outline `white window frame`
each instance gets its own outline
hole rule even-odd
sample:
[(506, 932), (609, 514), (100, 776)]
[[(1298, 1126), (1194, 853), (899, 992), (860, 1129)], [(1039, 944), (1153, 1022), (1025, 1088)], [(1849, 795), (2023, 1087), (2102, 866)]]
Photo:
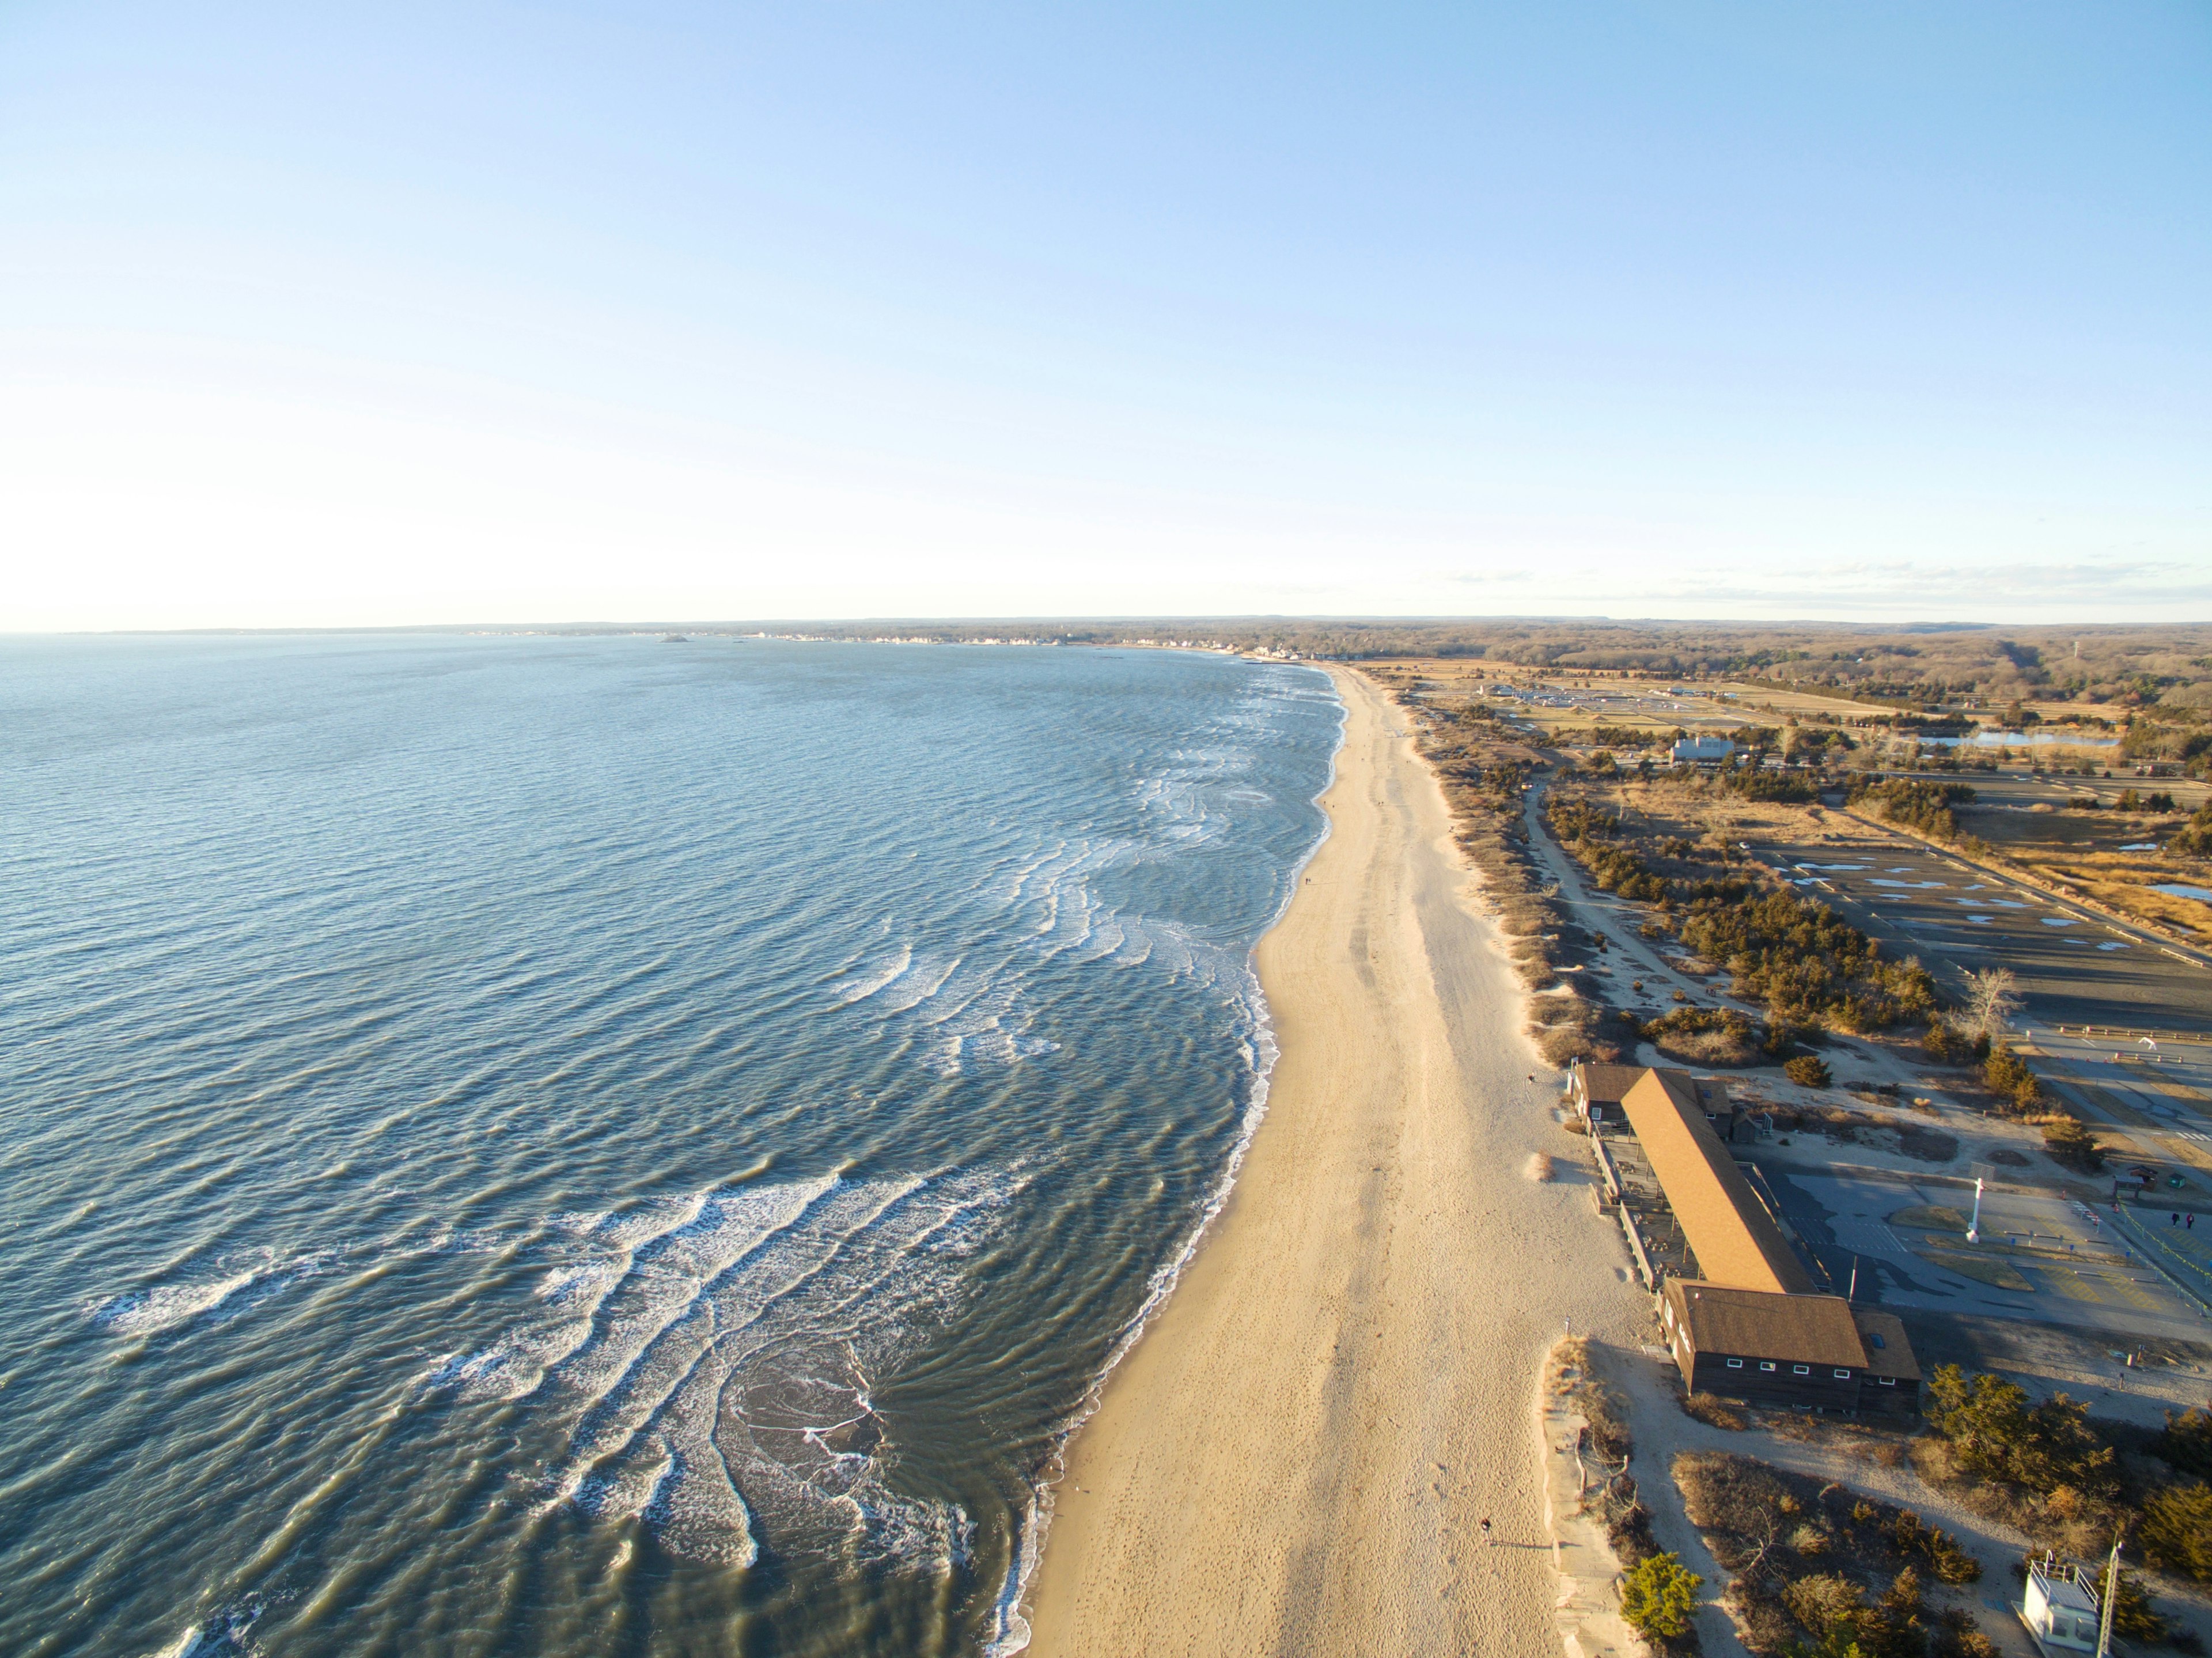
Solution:
[(1729, 1358), (1726, 1360), (1726, 1368), (1735, 1369), (1742, 1369), (1745, 1362), (1742, 1358)]
[(1792, 1374), (1799, 1376), (1809, 1376), (1811, 1372), (1811, 1366), (1803, 1364), (1792, 1365)]

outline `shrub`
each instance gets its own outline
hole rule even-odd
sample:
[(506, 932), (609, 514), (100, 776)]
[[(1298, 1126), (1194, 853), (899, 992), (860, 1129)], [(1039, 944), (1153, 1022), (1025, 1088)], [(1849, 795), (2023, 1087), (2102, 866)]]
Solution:
[(1990, 1052), (1983, 1066), (1984, 1081), (1990, 1090), (2014, 1108), (2023, 1112), (2032, 1109), (2041, 1099), (2039, 1084), (2029, 1066), (2008, 1048), (1996, 1048)]
[(1744, 1015), (1731, 1009), (1705, 1009), (1683, 1005), (1648, 1022), (1640, 1028), (1640, 1034), (1669, 1056), (1703, 1065), (1741, 1066), (1756, 1063), (1764, 1045), (1760, 1029)]
[(1809, 804), (1818, 799), (1818, 789), (1814, 780), (1804, 775), (1745, 768), (1721, 774), (1721, 786), (1750, 801)]
[(1926, 1525), (1915, 1511), (1899, 1509), (1891, 1525), (1892, 1541), (1901, 1555), (1926, 1558), (1937, 1578), (1944, 1583), (1955, 1585), (1977, 1581), (1982, 1573), (1979, 1561), (1960, 1546), (1949, 1533)]
[(2136, 1574), (2123, 1568), (2119, 1575), (2113, 1614), (2113, 1629), (2116, 1635), (2158, 1642), (2168, 1635), (2171, 1630), (2166, 1619), (2156, 1612)]
[(1716, 1395), (1705, 1391), (1687, 1394), (1681, 1403), (1685, 1412), (1706, 1425), (1729, 1431), (1741, 1431), (1747, 1426), (1746, 1418)]
[(1923, 1048), (1928, 1058), (1935, 1063), (1945, 1065), (1962, 1065), (1969, 1062), (1972, 1054), (1972, 1039), (1944, 1019), (1937, 1018), (1930, 1021), (1923, 1040)]
[(1817, 1645), (1793, 1642), (1788, 1650), (1792, 1658), (1917, 1658), (1927, 1650), (1928, 1631), (1917, 1573), (1909, 1565), (1901, 1570), (1880, 1600), (1869, 1606), (1858, 1585), (1840, 1575), (1814, 1576), (1798, 1580), (1784, 1590), (1784, 1601), (1802, 1625), (1816, 1636)]
[(2201, 1481), (2162, 1489), (2145, 1503), (2137, 1538), (2147, 1558), (2154, 1566), (2177, 1572), (2201, 1582), (2212, 1582), (2212, 1487)]
[(1628, 1574), (1622, 1590), (1621, 1611), (1624, 1619), (1641, 1635), (1662, 1640), (1674, 1640), (1688, 1634), (1702, 1578), (1682, 1566), (1675, 1553), (1667, 1552), (1648, 1556)]
[(1960, 837), (1954, 806), (1973, 800), (1975, 792), (1966, 785), (1934, 783), (1900, 779), (1883, 780), (1864, 777), (1854, 778), (1847, 798), (1853, 805), (1869, 801), (1882, 817), (1939, 840), (1954, 842)]
[(1832, 1079), (1830, 1069), (1824, 1060), (1815, 1055), (1806, 1054), (1791, 1059), (1784, 1065), (1784, 1074), (1791, 1082), (1808, 1088), (1826, 1089), (1831, 1085)]
[(2100, 1497), (2113, 1487), (2115, 1453), (2087, 1424), (2087, 1406), (2062, 1392), (2032, 1407), (2023, 1388), (1990, 1374), (1969, 1377), (1957, 1364), (1947, 1364), (1937, 1369), (1929, 1383), (1929, 1414), (1937, 1432), (1948, 1442), (1958, 1467), (1966, 1473), (2010, 1483), (2038, 1496), (2048, 1496), (2063, 1486)]
[(2166, 851), (2198, 857), (2212, 857), (2212, 801), (2209, 801), (2193, 815), (2189, 823), (2166, 844)]
[(2051, 1118), (2042, 1126), (2045, 1151), (2061, 1164), (2087, 1173), (2094, 1173), (2103, 1169), (2106, 1148), (2095, 1139), (2088, 1129), (2076, 1119), (2063, 1115)]
[(1929, 1658), (1999, 1658), (2000, 1649), (1977, 1626), (1971, 1614), (1958, 1607), (1947, 1607), (1938, 1614), (1936, 1628), (1929, 1647)]
[(2202, 1408), (2192, 1408), (2178, 1415), (2167, 1412), (2165, 1428), (2152, 1444), (2153, 1452), (2177, 1469), (2212, 1478), (2212, 1412)]
[(1687, 894), (1688, 912), (1680, 931), (1683, 944), (1701, 957), (1728, 964), (1734, 993), (1765, 1002), (1775, 1017), (1865, 1029), (1927, 1016), (1935, 1008), (1935, 982), (1915, 959), (1895, 963), (1881, 957), (1878, 945), (1822, 904), (1782, 890), (1733, 898), (1717, 892)]

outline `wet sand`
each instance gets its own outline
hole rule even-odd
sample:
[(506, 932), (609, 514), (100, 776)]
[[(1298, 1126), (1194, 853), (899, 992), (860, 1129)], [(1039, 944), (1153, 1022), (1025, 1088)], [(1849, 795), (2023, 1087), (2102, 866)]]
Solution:
[[(1443, 797), (1384, 695), (1355, 673), (1337, 674), (1350, 718), (1328, 806), (1334, 828), (1257, 960), (1281, 1045), (1268, 1108), (1231, 1199), (1166, 1307), (1116, 1374), (1073, 1447), (1029, 1605), (1035, 1653), (1101, 1658), (1179, 1654), (1557, 1654), (1534, 1396), (1542, 1355), (1570, 1314), (1578, 1333), (1638, 1339), (1638, 1298), (1624, 1286), (1620, 1248), (1593, 1211), (1571, 1139), (1550, 1116), (1558, 1085), (1522, 1035), (1523, 997), (1472, 896), (1474, 878), (1453, 850)], [(1553, 1153), (1565, 1178), (1539, 1185), (1525, 1171), (1534, 1151)], [(1497, 1540), (1486, 1547), (1477, 1525), (1487, 1515)]]

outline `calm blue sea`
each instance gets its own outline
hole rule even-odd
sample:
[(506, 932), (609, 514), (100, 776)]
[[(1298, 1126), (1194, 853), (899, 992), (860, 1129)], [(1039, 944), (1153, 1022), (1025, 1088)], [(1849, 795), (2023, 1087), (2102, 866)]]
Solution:
[(1056, 1448), (1223, 1192), (1262, 1101), (1270, 1042), (1248, 957), (1316, 841), (1341, 710), (1316, 671), (1171, 653), (793, 644), (756, 640), (406, 636), (22, 641), (0, 644), (0, 1650), (20, 1655), (969, 1654), (1020, 1643), (1012, 1606)]

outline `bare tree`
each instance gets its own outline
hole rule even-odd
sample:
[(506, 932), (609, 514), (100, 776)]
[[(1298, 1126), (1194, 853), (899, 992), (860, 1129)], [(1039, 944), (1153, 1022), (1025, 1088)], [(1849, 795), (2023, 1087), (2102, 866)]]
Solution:
[(1988, 1036), (1994, 1042), (2010, 1027), (2012, 1017), (2025, 1005), (2012, 970), (1996, 968), (1969, 971), (1961, 1023), (1966, 1030)]

